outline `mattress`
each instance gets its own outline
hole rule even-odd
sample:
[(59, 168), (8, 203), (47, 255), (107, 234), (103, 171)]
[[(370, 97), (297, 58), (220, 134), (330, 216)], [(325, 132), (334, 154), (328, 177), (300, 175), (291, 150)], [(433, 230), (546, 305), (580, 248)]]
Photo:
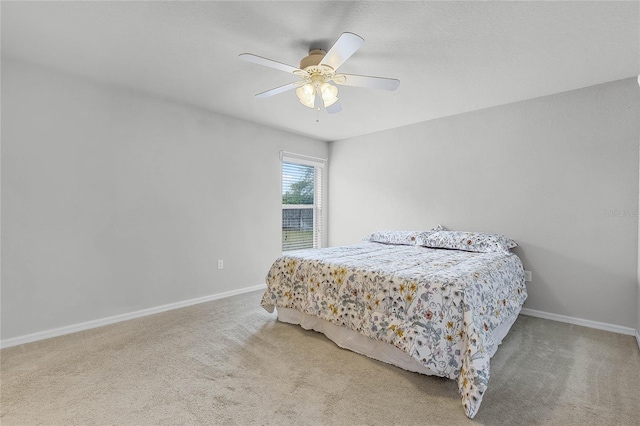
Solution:
[(290, 252), (276, 260), (267, 274), (267, 288), (260, 304), (270, 313), (277, 307), (280, 320), (323, 332), (341, 346), (408, 370), (457, 380), (465, 412), (470, 419), (477, 413), (488, 384), (491, 356), (517, 316), (526, 298), (523, 264), (515, 254), (508, 252), (483, 253), (405, 245), (398, 245), (364, 242), (356, 245)]

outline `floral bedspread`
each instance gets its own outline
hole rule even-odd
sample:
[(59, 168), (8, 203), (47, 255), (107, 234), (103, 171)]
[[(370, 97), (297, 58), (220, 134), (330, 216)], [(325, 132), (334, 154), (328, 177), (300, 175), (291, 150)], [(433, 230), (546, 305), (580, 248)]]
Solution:
[(490, 332), (507, 318), (519, 310), (527, 297), (522, 262), (513, 253), (480, 253), (402, 245), (390, 245), (371, 242), (364, 242), (356, 245), (290, 252), (275, 261), (266, 278), (268, 287), (260, 304), (271, 313), (275, 306), (290, 308), (351, 329), (371, 338), (392, 344), (417, 360), (437, 375), (457, 380), (466, 414), (471, 419), (477, 412), (489, 380), (490, 356), (493, 345)]

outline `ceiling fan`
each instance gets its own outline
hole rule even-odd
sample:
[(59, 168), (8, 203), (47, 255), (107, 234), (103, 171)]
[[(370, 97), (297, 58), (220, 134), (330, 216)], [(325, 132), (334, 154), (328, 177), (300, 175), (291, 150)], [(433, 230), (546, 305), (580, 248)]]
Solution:
[(239, 54), (240, 59), (246, 61), (281, 70), (298, 76), (300, 80), (254, 95), (259, 98), (266, 98), (287, 91), (296, 89), (296, 94), (299, 100), (303, 105), (312, 109), (316, 107), (316, 98), (321, 98), (323, 105), (328, 113), (336, 113), (341, 111), (341, 107), (338, 101), (338, 85), (379, 89), (393, 91), (399, 87), (400, 80), (389, 78), (337, 73), (338, 68), (363, 45), (364, 39), (356, 34), (344, 32), (327, 52), (321, 49), (312, 48), (307, 56), (301, 60), (299, 68), (249, 53)]

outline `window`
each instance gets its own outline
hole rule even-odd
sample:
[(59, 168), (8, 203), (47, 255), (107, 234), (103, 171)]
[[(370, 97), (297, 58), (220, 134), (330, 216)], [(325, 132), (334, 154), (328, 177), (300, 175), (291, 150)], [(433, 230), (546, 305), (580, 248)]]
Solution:
[(309, 248), (319, 248), (322, 244), (322, 204), (323, 172), (325, 160), (285, 152), (281, 152), (282, 166), (282, 251), (286, 251)]

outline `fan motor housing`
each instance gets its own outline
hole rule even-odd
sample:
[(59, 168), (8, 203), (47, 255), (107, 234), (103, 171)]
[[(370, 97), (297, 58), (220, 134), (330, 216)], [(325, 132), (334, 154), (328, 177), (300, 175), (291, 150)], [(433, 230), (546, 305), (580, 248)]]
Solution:
[(310, 66), (318, 66), (326, 54), (325, 50), (319, 49), (311, 49), (308, 56), (307, 56), (300, 61), (300, 69), (304, 69)]

